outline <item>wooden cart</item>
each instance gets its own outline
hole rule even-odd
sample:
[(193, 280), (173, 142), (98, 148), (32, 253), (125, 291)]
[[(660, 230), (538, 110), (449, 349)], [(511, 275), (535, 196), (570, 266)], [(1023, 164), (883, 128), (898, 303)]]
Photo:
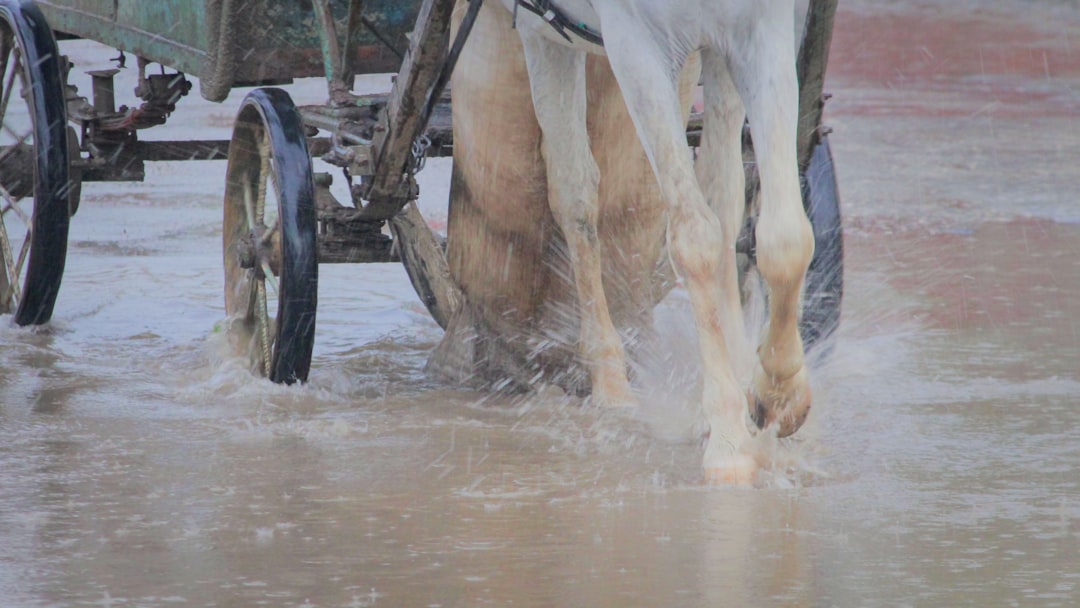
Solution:
[[(417, 292), (436, 320), (444, 326), (460, 297), (450, 277), (442, 247), (411, 203), (419, 193), (414, 176), (427, 156), (451, 153), (450, 104), (444, 88), (482, 0), (472, 0), (456, 39), (449, 39), (452, 0), (0, 0), (0, 273), (0, 310), (20, 325), (43, 324), (50, 319), (63, 275), (69, 221), (78, 209), (80, 185), (85, 181), (142, 181), (146, 161), (227, 159), (223, 234), (227, 313), (231, 332), (248, 348), (254, 371), (276, 382), (304, 381), (309, 373), (315, 330), (318, 263), (403, 261)], [(808, 344), (819, 340), (837, 327), (842, 291), (842, 241), (835, 173), (821, 121), (822, 88), (836, 0), (811, 0), (799, 66), (801, 89), (799, 150), (804, 182), (804, 201), (816, 232), (817, 250), (808, 275), (803, 327)], [(234, 87), (254, 87), (240, 104), (231, 140), (141, 141), (138, 131), (162, 124), (193, 86), (187, 75), (197, 76), (202, 97), (221, 102)], [(113, 69), (94, 71), (89, 99), (67, 84), (70, 67), (55, 41), (83, 37), (121, 50), (119, 62), (132, 55), (138, 68), (137, 106), (117, 106)], [(328, 103), (298, 108), (283, 87), (295, 78), (326, 77)], [(356, 74), (397, 72), (391, 92), (378, 95), (354, 95), (350, 88)], [(329, 192), (329, 175), (312, 172), (312, 156), (344, 170), (352, 200), (339, 202)], [(739, 243), (747, 263), (753, 263), (752, 229)], [(687, 140), (695, 146), (699, 123), (692, 121)], [(147, 70), (157, 63), (173, 72)], [(755, 183), (751, 166), (749, 199)]]

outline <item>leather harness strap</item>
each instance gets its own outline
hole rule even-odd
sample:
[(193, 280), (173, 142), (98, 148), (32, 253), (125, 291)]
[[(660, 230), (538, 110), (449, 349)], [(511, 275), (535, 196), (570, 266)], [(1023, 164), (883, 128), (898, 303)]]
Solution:
[(516, 27), (517, 8), (520, 6), (544, 19), (564, 38), (569, 42), (573, 42), (567, 31), (588, 42), (602, 46), (603, 42), (600, 34), (594, 31), (582, 22), (574, 22), (550, 0), (515, 0), (514, 11), (514, 26)]

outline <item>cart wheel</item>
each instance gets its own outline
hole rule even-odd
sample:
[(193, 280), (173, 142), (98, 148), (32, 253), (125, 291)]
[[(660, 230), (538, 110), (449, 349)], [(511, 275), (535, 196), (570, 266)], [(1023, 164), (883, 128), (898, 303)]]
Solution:
[(250, 355), (252, 371), (275, 382), (289, 384), (307, 379), (313, 350), (317, 299), (317, 269), (316, 224), (313, 172), (300, 115), (288, 94), (280, 89), (266, 88), (253, 90), (244, 99), (235, 124), (229, 151), (225, 193), (223, 236), (225, 279), (225, 299), (230, 339), (240, 351)]
[(67, 142), (67, 119), (57, 46), (52, 32), (36, 5), (18, 0), (0, 0), (0, 314), (14, 313), (14, 322), (19, 325), (44, 324), (51, 318), (64, 270), (69, 224), (69, 154)]
[(822, 343), (835, 332), (839, 324), (843, 291), (843, 237), (837, 181), (831, 151), (827, 137), (823, 137), (814, 150), (802, 186), (803, 202), (812, 225), (815, 239), (815, 251), (806, 275), (800, 331), (807, 349)]

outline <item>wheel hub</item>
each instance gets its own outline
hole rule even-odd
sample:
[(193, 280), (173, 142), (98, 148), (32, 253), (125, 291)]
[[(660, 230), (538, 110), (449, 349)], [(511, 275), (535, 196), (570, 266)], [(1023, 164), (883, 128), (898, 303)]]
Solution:
[(280, 272), (279, 257), (275, 246), (274, 229), (263, 226), (256, 226), (237, 241), (235, 249), (239, 267), (245, 269), (252, 270), (256, 279), (264, 281), (267, 277), (265, 269), (269, 269), (276, 277)]

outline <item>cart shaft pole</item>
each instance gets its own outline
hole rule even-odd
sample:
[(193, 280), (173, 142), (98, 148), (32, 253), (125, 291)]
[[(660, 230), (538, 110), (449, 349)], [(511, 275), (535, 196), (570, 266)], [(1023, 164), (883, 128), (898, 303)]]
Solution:
[(833, 24), (838, 0), (810, 0), (801, 46), (797, 62), (798, 80), (800, 84), (798, 136), (797, 147), (800, 171), (804, 173), (809, 164), (812, 152), (820, 139), (820, 129), (824, 103), (823, 89), (833, 30)]

